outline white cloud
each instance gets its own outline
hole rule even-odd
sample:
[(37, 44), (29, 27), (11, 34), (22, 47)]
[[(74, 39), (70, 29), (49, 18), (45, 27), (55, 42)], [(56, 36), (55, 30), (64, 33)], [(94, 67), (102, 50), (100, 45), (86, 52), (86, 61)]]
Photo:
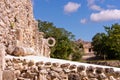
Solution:
[(88, 4), (88, 5), (92, 5), (95, 4), (95, 0), (87, 0)]
[(90, 8), (93, 10), (100, 11), (104, 10), (99, 6), (94, 4), (95, 5), (91, 5)]
[(116, 20), (120, 20), (120, 10), (116, 9), (112, 10), (104, 10), (98, 13), (92, 13), (90, 17), (91, 20), (96, 22), (103, 21)]
[(68, 2), (64, 7), (64, 11), (65, 13), (69, 13), (76, 12), (81, 6), (81, 4), (76, 3), (72, 2)]
[(80, 20), (80, 23), (84, 24), (87, 23), (87, 19), (84, 18)]
[(114, 5), (107, 5), (107, 8), (112, 9), (112, 8), (116, 8), (116, 6)]
[(88, 2), (88, 7), (93, 10), (98, 11), (102, 11), (104, 9), (99, 6), (95, 4), (95, 0), (87, 0)]

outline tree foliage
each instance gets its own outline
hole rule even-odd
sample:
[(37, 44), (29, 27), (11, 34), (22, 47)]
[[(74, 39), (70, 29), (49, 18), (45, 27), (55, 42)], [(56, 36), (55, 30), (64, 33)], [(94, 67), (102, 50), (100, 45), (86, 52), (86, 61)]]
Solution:
[(45, 34), (45, 38), (52, 37), (54, 37), (56, 41), (56, 42), (55, 46), (51, 48), (51, 57), (56, 58), (65, 59), (69, 59), (69, 56), (73, 53), (74, 53), (76, 52), (72, 49), (74, 49), (73, 42), (72, 42), (74, 39), (74, 35), (70, 32), (69, 32), (63, 28), (57, 28), (57, 27), (53, 25), (54, 24), (46, 21), (44, 21), (38, 20), (38, 25), (39, 31), (46, 33)]
[(92, 41), (93, 49), (96, 53), (96, 55), (105, 56), (110, 59), (120, 59), (120, 25), (118, 24), (114, 24), (110, 27), (106, 26), (104, 27), (106, 32), (107, 33), (98, 33), (93, 37)]
[(83, 49), (83, 45), (81, 43), (73, 42), (73, 49), (74, 53), (70, 55), (72, 56), (71, 57), (72, 61), (80, 61), (82, 56), (84, 53)]

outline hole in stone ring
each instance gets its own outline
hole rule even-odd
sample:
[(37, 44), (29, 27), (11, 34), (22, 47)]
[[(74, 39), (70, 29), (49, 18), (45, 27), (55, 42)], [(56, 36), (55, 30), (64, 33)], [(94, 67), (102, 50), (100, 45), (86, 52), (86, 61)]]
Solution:
[(47, 39), (47, 44), (49, 47), (53, 47), (54, 46), (56, 42), (54, 38), (50, 37)]

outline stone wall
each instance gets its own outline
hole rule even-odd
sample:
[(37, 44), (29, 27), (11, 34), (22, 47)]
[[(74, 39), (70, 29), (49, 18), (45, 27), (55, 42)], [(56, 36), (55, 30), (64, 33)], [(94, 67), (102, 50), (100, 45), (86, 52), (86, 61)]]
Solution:
[(120, 69), (120, 61), (118, 60), (115, 60), (111, 61), (86, 61), (86, 63), (93, 64), (101, 65), (108, 66), (119, 67)]
[(46, 63), (44, 58), (44, 60), (42, 60), (35, 62), (32, 58), (31, 60), (18, 58), (7, 58), (6, 61), (6, 66), (4, 71), (3, 72), (3, 80), (8, 80), (7, 78), (9, 77), (9, 80), (116, 80), (120, 80), (120, 69), (118, 70), (113, 69), (115, 68), (109, 67), (104, 67), (104, 68), (100, 66), (91, 65), (87, 66), (86, 67), (83, 63), (82, 65), (78, 63), (77, 64), (74, 62), (68, 62), (64, 61), (64, 63), (59, 63), (62, 61), (58, 60), (54, 60), (57, 62), (52, 62), (51, 59), (47, 58), (46, 59), (49, 59), (47, 63), (47, 60)]
[[(38, 57), (26, 59), (20, 56), (37, 55), (41, 59), (40, 55), (43, 56), (49, 57), (50, 55), (50, 51), (49, 47), (48, 40), (50, 40), (52, 38), (46, 39), (43, 38), (43, 34), (42, 32), (38, 32), (37, 23), (34, 19), (33, 16), (32, 5), (30, 0), (0, 0), (0, 80), (120, 80), (120, 70), (118, 71), (114, 71), (114, 68), (109, 67), (107, 68), (103, 68), (99, 66), (97, 67), (93, 66), (95, 65), (87, 66), (87, 68), (84, 64), (82, 65), (71, 64), (71, 62), (64, 63), (60, 63), (60, 60), (55, 60), (56, 62), (48, 61), (52, 58), (44, 58), (43, 60), (35, 61), (37, 62), (33, 61), (38, 59), (38, 58)], [(7, 57), (8, 53), (10, 55), (16, 55), (11, 58), (10, 57), (12, 56)], [(19, 56), (18, 58), (15, 58), (15, 56)], [(45, 62), (45, 60), (49, 60), (47, 61), (49, 62)], [(55, 40), (53, 39), (52, 39), (53, 41)]]
[(50, 50), (48, 45), (46, 45), (45, 40), (43, 37), (43, 33), (38, 31), (37, 22), (34, 18), (33, 16), (33, 12), (31, 0), (0, 0), (0, 43), (2, 43), (6, 46), (6, 50), (8, 54), (10, 54), (18, 56), (28, 55), (30, 54), (39, 55), (43, 56), (50, 57)]
[(83, 50), (86, 56), (87, 53), (88, 54), (93, 54), (95, 52), (92, 50), (92, 46), (91, 42), (82, 40), (83, 39), (79, 39), (76, 41), (74, 41), (78, 44), (82, 44), (83, 46)]

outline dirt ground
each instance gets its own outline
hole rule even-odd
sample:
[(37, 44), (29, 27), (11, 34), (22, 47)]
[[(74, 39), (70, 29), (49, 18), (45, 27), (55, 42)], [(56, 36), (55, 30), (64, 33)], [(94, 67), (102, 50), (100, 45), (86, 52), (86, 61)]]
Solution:
[(97, 56), (93, 54), (86, 54), (82, 56), (82, 60), (101, 60), (102, 58)]

